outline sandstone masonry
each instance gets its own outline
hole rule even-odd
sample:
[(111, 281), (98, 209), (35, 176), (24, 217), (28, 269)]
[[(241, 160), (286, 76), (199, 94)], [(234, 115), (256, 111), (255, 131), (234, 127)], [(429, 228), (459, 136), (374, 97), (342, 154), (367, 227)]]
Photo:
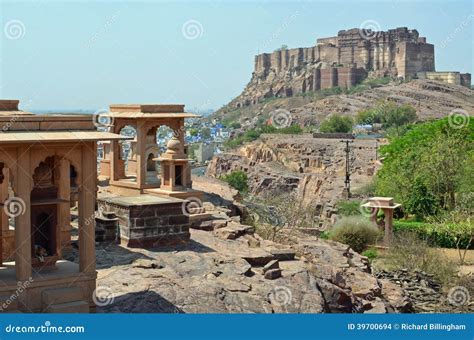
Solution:
[[(335, 87), (348, 88), (353, 86), (368, 76), (380, 77), (388, 76), (406, 79), (419, 77), (434, 79), (435, 68), (434, 45), (426, 42), (426, 37), (420, 37), (417, 30), (402, 27), (378, 32), (369, 30), (353, 29), (339, 31), (337, 36), (318, 39), (314, 47), (288, 49), (284, 48), (277, 50), (272, 53), (263, 53), (256, 56), (253, 75), (251, 80), (242, 94), (229, 104), (233, 107), (240, 107), (254, 104), (266, 98), (273, 97), (290, 97), (300, 93)], [(470, 86), (470, 74), (462, 74), (458, 73), (456, 80), (451, 83)]]

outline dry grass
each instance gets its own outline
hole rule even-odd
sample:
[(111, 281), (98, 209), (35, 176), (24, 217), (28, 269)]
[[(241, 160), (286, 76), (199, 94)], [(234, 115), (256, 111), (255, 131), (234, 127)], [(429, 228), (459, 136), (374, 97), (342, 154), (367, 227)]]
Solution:
[[(453, 261), (459, 263), (459, 258), (458, 251), (457, 249), (441, 248), (436, 248), (439, 252), (448, 258), (448, 259)], [(473, 266), (474, 264), (474, 250), (468, 250), (466, 256), (465, 261), (465, 265), (469, 266)]]

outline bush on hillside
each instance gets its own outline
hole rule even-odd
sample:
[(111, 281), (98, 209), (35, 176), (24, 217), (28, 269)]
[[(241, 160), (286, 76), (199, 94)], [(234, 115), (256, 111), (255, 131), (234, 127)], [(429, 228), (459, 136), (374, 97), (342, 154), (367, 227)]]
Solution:
[(246, 193), (248, 190), (248, 178), (246, 173), (242, 171), (238, 170), (240, 171), (232, 171), (230, 174), (222, 176), (221, 179), (228, 183), (231, 186), (235, 189), (242, 193)]
[(319, 130), (323, 133), (351, 133), (353, 125), (353, 121), (351, 117), (347, 116), (337, 115), (331, 115), (330, 117), (321, 123)]
[(343, 200), (338, 202), (337, 202), (336, 206), (337, 210), (337, 214), (341, 216), (350, 216), (361, 215), (360, 208), (361, 201), (357, 200)]
[(380, 232), (376, 226), (366, 218), (353, 216), (349, 217), (344, 217), (340, 219), (330, 231), (330, 237), (331, 239), (348, 245), (355, 251), (359, 253), (365, 250), (369, 244), (374, 244), (380, 235)]

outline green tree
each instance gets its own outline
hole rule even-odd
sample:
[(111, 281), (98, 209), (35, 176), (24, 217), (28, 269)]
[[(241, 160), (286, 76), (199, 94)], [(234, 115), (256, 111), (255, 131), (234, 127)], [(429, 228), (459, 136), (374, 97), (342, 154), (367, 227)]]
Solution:
[(405, 125), (412, 123), (417, 120), (416, 110), (412, 106), (407, 104), (398, 107), (395, 103), (391, 103), (388, 105), (384, 106), (383, 111), (381, 115), (381, 121), (385, 129), (394, 128), (397, 134), (400, 135), (400, 128)]
[(202, 138), (207, 139), (209, 139), (211, 135), (211, 131), (210, 128), (206, 127), (205, 127), (201, 129), (200, 133), (202, 137)]
[(367, 125), (367, 124), (371, 125), (375, 123), (379, 123), (379, 118), (380, 118), (376, 109), (367, 109), (369, 110), (364, 110), (357, 113), (356, 120), (357, 123)]
[(356, 120), (357, 124), (367, 124), (382, 123), (383, 128), (387, 130), (391, 129), (392, 130), (391, 134), (396, 136), (400, 135), (404, 131), (403, 127), (411, 123), (415, 122), (417, 118), (416, 111), (413, 107), (407, 104), (399, 106), (395, 103), (390, 101), (381, 101), (373, 108), (361, 111), (357, 113)]
[(241, 124), (238, 122), (233, 122), (229, 124), (229, 127), (233, 129), (237, 129), (241, 128)]
[(222, 176), (221, 179), (228, 183), (231, 186), (235, 189), (242, 193), (246, 193), (248, 190), (248, 179), (247, 174), (243, 171), (237, 170), (239, 171), (232, 171), (230, 174)]
[[(453, 210), (457, 204), (457, 198), (461, 193), (472, 189), (472, 167), (474, 153), (473, 149), (474, 119), (461, 128), (454, 127), (449, 124), (449, 120), (445, 118), (437, 121), (416, 125), (411, 128), (403, 135), (392, 138), (390, 144), (381, 147), (381, 155), (384, 159), (383, 167), (377, 174), (376, 194), (386, 196), (392, 196), (401, 202), (407, 212), (425, 216), (436, 213), (433, 209), (437, 206), (445, 210)], [(471, 183), (470, 187), (465, 183)]]
[(348, 133), (352, 131), (353, 122), (352, 118), (348, 116), (336, 115), (332, 115), (326, 120), (321, 123), (319, 130), (324, 133)]
[(405, 204), (405, 209), (416, 216), (420, 221), (425, 216), (434, 215), (438, 208), (438, 202), (435, 196), (430, 192), (425, 184), (421, 178), (416, 178), (411, 190), (408, 194)]

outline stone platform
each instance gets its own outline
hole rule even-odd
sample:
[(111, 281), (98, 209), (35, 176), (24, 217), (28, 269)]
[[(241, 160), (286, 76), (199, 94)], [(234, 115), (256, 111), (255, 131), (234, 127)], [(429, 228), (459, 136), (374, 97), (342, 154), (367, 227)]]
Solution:
[(121, 244), (128, 247), (135, 247), (148, 248), (166, 245), (173, 245), (187, 242), (190, 238), (189, 227), (189, 217), (183, 213), (183, 200), (170, 197), (164, 197), (153, 195), (142, 195), (138, 196), (116, 197), (99, 197), (97, 201), (100, 210), (110, 212), (114, 212), (119, 220), (119, 236)]

